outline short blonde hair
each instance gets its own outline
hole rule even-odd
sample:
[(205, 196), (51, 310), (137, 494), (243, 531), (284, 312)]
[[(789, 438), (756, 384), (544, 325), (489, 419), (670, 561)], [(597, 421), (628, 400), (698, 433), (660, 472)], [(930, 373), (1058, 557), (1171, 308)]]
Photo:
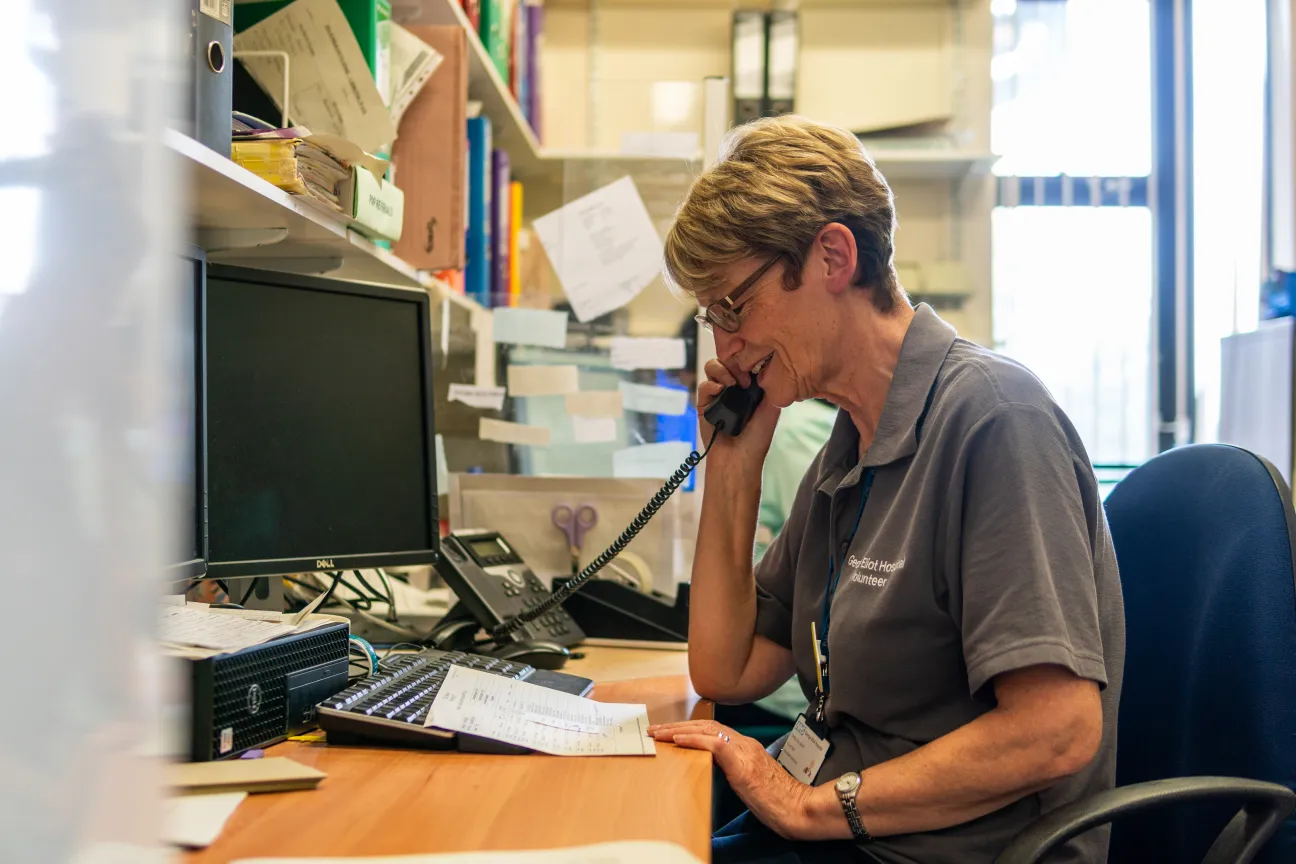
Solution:
[(761, 118), (732, 130), (724, 143), (719, 160), (694, 181), (667, 235), (664, 252), (666, 277), (673, 288), (695, 295), (722, 287), (721, 268), (745, 258), (783, 256), (786, 263), (784, 287), (793, 290), (799, 283), (807, 254), (820, 229), (833, 221), (847, 226), (856, 240), (858, 259), (855, 285), (870, 289), (875, 307), (884, 312), (908, 300), (898, 281), (894, 265), (895, 212), (892, 191), (857, 138), (847, 131), (800, 117)]

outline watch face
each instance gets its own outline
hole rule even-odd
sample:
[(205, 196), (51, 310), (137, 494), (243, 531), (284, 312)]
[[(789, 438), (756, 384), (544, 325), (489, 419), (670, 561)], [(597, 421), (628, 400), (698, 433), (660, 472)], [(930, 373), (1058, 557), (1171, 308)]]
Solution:
[(856, 773), (852, 772), (844, 775), (836, 781), (836, 788), (839, 793), (847, 794), (857, 789), (860, 783), (860, 776)]

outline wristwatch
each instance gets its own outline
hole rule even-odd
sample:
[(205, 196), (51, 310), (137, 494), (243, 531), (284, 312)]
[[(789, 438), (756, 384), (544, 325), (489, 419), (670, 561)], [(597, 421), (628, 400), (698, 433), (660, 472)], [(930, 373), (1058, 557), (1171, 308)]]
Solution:
[(873, 839), (864, 826), (861, 819), (856, 803), (856, 796), (861, 783), (861, 776), (855, 772), (848, 772), (836, 780), (834, 787), (852, 832), (854, 839), (861, 841), (869, 841)]

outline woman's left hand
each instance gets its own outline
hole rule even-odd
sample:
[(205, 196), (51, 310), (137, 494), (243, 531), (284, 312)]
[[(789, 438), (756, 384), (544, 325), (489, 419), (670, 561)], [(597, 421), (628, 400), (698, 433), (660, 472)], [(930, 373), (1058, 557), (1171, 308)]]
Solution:
[(736, 793), (762, 823), (787, 839), (800, 839), (806, 810), (805, 803), (813, 788), (800, 783), (781, 767), (756, 739), (740, 735), (729, 727), (710, 720), (696, 720), (648, 726), (648, 734), (658, 741), (672, 742), (678, 746), (709, 751)]

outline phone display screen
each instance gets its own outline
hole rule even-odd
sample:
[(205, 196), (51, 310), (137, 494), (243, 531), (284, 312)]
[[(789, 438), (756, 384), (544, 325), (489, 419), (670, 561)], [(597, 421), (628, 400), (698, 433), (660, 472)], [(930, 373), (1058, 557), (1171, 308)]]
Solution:
[(476, 540), (469, 543), (472, 553), (477, 557), (483, 559), (503, 554), (507, 551), (493, 538), (488, 539)]

